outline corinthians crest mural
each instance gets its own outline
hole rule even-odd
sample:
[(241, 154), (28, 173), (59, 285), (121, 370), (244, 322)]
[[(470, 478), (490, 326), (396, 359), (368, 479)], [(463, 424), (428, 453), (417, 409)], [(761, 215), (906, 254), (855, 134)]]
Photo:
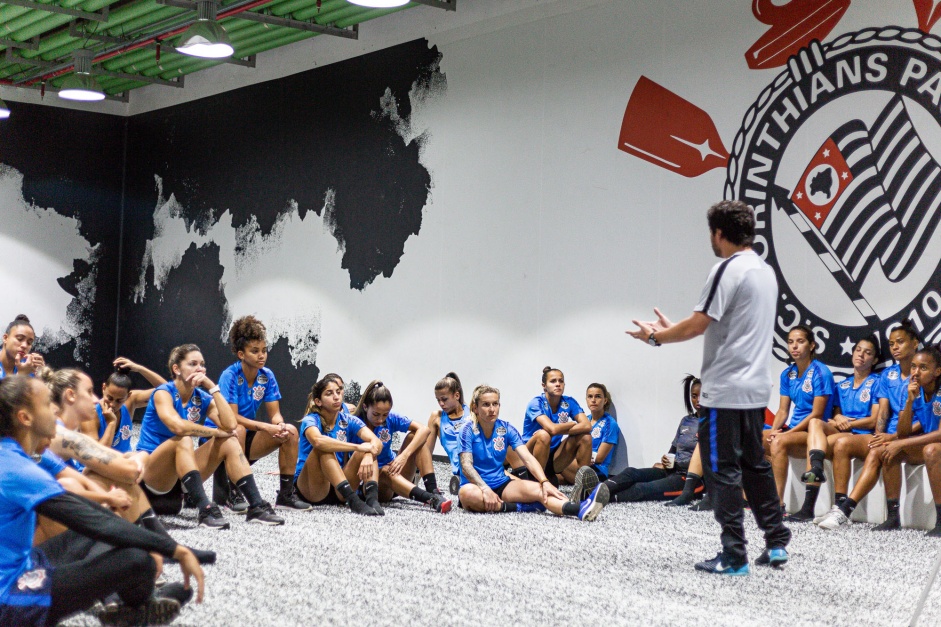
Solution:
[(913, 15), (919, 28), (882, 24), (826, 40), (850, 4), (850, 0), (795, 0), (779, 7), (766, 0), (753, 0), (753, 16), (771, 27), (744, 55), (750, 70), (780, 69), (751, 105), (742, 102), (743, 120), (729, 151), (706, 112), (646, 76), (638, 80), (625, 111), (618, 146), (622, 151), (688, 178), (721, 167), (727, 171), (723, 197), (745, 200), (755, 208), (757, 220), (756, 249), (776, 271), (780, 288), (774, 355), (784, 362), (788, 358), (784, 339), (789, 329), (802, 323), (813, 327), (820, 345), (819, 357), (837, 371), (850, 371), (852, 346), (871, 331), (883, 342), (899, 319), (910, 317), (927, 342), (941, 341), (941, 140), (941, 39), (929, 32), (941, 15), (941, 3), (915, 0)]

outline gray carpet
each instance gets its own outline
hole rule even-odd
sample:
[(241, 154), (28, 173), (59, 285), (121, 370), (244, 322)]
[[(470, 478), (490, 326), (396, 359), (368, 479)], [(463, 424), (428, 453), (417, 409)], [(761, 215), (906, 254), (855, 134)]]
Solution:
[[(753, 566), (747, 578), (727, 578), (693, 572), (693, 563), (718, 552), (718, 527), (710, 513), (696, 513), (655, 503), (610, 505), (593, 524), (541, 514), (473, 515), (457, 509), (443, 516), (414, 503), (398, 500), (387, 507), (385, 518), (364, 518), (337, 507), (317, 508), (311, 513), (288, 513), (285, 527), (272, 528), (246, 524), (242, 517), (231, 515), (232, 530), (221, 532), (195, 528), (195, 509), (169, 521), (178, 540), (220, 552), (219, 564), (207, 568), (206, 602), (186, 608), (175, 624), (196, 626), (357, 624), (374, 625), (542, 625), (563, 623), (629, 625), (906, 625), (941, 542), (927, 538), (919, 531), (873, 532), (870, 525), (856, 524), (845, 530), (825, 533), (812, 525), (792, 526), (791, 564), (779, 572)], [(255, 464), (256, 477), (265, 497), (273, 499), (277, 486), (274, 457)], [(921, 625), (941, 625), (941, 580), (929, 597)], [(751, 559), (757, 557), (764, 543), (749, 515), (748, 532)], [(75, 617), (67, 625), (97, 625), (90, 617)], [(438, 463), (439, 483), (447, 486), (448, 468)], [(171, 581), (180, 578), (177, 566), (166, 568)]]

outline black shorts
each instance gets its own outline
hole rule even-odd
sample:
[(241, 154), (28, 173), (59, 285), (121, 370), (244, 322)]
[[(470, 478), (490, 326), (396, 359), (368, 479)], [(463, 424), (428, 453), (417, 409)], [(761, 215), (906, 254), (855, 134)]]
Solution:
[(295, 490), (304, 500), (309, 502), (314, 506), (337, 505), (345, 505), (345, 502), (341, 500), (337, 493), (335, 488), (331, 485), (326, 495), (319, 501), (315, 502), (309, 501), (306, 495), (300, 490), (295, 479), (294, 486)]
[[(502, 496), (505, 489), (511, 482), (512, 480), (508, 479), (508, 480), (501, 484), (496, 487), (492, 487), (491, 489), (496, 495), (502, 499)], [(462, 503), (458, 497), (458, 507), (464, 510)]]
[(165, 493), (158, 493), (152, 490), (145, 482), (141, 481), (140, 485), (151, 505), (151, 507), (157, 515), (168, 516), (178, 515), (183, 510), (183, 499), (184, 497), (181, 480), (177, 480), (171, 490)]
[(554, 468), (554, 458), (558, 449), (561, 447), (562, 443), (561, 441), (557, 446), (550, 448), (546, 464), (544, 467), (544, 471), (547, 477), (552, 476), (559, 473), (557, 473)]
[(245, 457), (249, 459), (249, 463), (252, 464), (257, 460), (252, 461), (250, 456), (251, 446), (254, 438), (258, 432), (253, 430), (246, 430), (244, 446)]

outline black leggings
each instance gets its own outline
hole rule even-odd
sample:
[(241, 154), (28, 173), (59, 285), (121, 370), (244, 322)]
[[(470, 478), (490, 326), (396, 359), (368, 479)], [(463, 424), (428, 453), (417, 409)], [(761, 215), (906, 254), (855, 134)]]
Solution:
[[(47, 624), (54, 625), (72, 614), (89, 609), (96, 600), (103, 599), (116, 592), (129, 607), (138, 607), (147, 601), (153, 592), (156, 572), (156, 565), (152, 557), (143, 549), (129, 548), (114, 548), (108, 551), (77, 561), (55, 566), (52, 572), (51, 604), (47, 618)], [(38, 548), (43, 550), (45, 544)]]
[(610, 478), (606, 482), (609, 487), (612, 502), (663, 501), (673, 499), (681, 493), (685, 483), (685, 475), (678, 472), (669, 472), (660, 468), (628, 468), (620, 473)]

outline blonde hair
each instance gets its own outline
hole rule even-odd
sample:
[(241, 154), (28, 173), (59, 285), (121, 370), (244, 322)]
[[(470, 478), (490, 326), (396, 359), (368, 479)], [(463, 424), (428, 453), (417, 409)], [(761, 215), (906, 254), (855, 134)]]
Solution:
[(41, 372), (42, 379), (49, 389), (51, 393), (51, 398), (52, 402), (61, 407), (63, 394), (67, 390), (76, 390), (81, 380), (85, 373), (79, 369), (71, 368), (56, 370), (46, 369), (44, 368)]
[(497, 388), (484, 384), (477, 386), (473, 391), (469, 406), (471, 415), (474, 422), (478, 423), (478, 418), (476, 410), (480, 397), (484, 394), (493, 393), (500, 397), (500, 392)]

